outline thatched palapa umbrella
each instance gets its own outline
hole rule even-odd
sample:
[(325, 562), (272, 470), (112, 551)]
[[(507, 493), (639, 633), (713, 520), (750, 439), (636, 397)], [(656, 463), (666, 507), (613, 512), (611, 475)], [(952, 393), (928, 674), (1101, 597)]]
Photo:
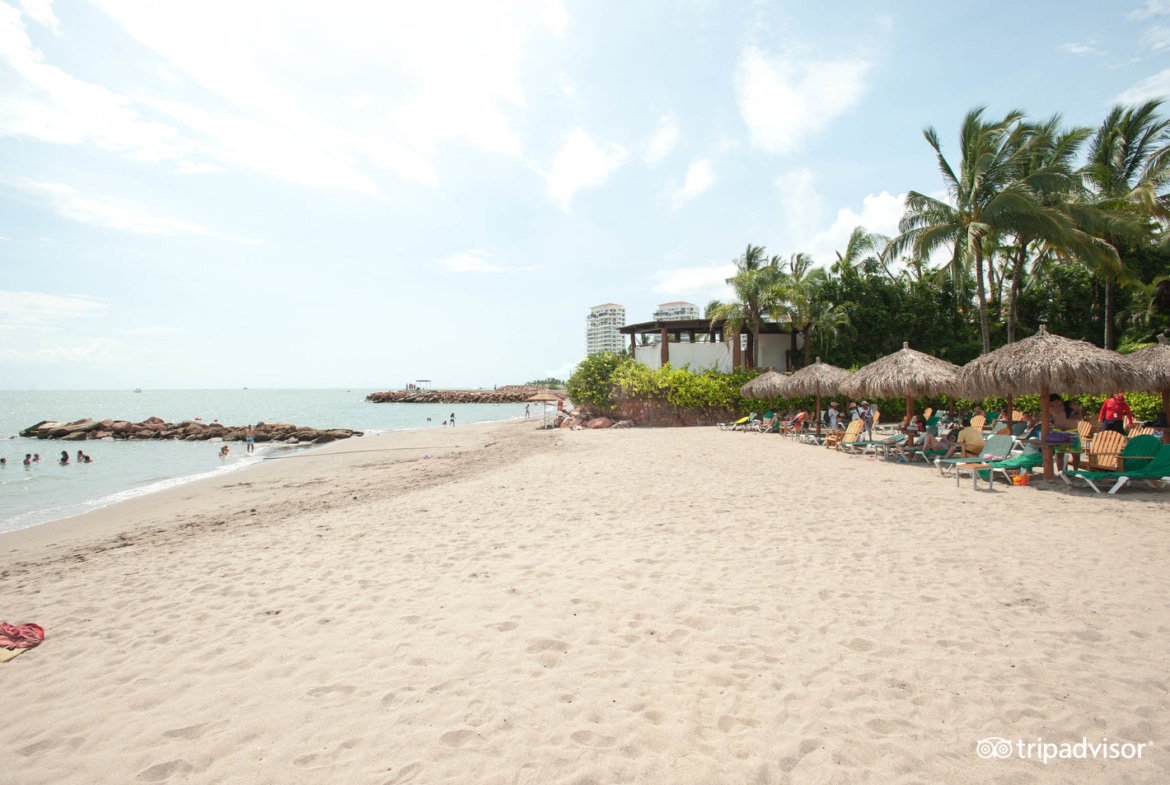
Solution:
[(841, 386), (850, 376), (850, 371), (822, 362), (820, 357), (816, 357), (816, 362), (797, 371), (787, 379), (786, 391), (789, 396), (802, 395), (816, 395), (816, 432), (819, 436), (821, 429), (821, 401), (823, 395), (837, 395), (841, 390)]
[[(971, 397), (986, 397), (999, 394), (1016, 396), (1039, 393), (1041, 403), (1041, 440), (1045, 439), (1050, 431), (1049, 394), (1054, 393), (1109, 393), (1127, 389), (1135, 383), (1135, 367), (1123, 356), (1088, 343), (1048, 333), (1042, 324), (1038, 333), (979, 357), (962, 368), (959, 378), (962, 391)], [(1055, 478), (1052, 447), (1041, 447), (1044, 458), (1044, 478), (1049, 481)]]
[(909, 348), (908, 342), (904, 342), (901, 350), (877, 360), (853, 373), (841, 388), (841, 392), (854, 398), (869, 397), (893, 397), (904, 396), (906, 400), (906, 417), (913, 415), (913, 399), (918, 396), (953, 392), (958, 385), (958, 375), (959, 367), (947, 361)]
[[(1138, 380), (1135, 388), (1154, 390), (1161, 392), (1163, 417), (1170, 420), (1170, 342), (1164, 333), (1158, 336), (1158, 344), (1138, 351), (1127, 357), (1134, 369)], [(1163, 444), (1170, 444), (1170, 427), (1163, 427)]]
[(770, 367), (767, 371), (741, 387), (740, 393), (743, 397), (756, 399), (769, 398), (769, 404), (772, 405), (772, 399), (786, 395), (786, 386), (788, 378)]
[(543, 409), (542, 428), (548, 428), (548, 420), (547, 416), (548, 410), (548, 403), (560, 401), (560, 397), (544, 389), (530, 397), (526, 400), (533, 402), (539, 402), (543, 404)]

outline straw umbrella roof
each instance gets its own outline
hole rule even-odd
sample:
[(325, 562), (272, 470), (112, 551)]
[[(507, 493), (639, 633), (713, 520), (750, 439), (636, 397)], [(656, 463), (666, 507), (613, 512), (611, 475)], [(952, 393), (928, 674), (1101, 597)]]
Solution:
[(782, 397), (786, 394), (788, 378), (771, 368), (765, 372), (741, 387), (741, 395), (745, 398), (767, 398)]
[(951, 391), (957, 386), (959, 367), (949, 362), (909, 348), (905, 341), (902, 349), (865, 366), (852, 374), (841, 386), (841, 393), (856, 398), (864, 396), (873, 397), (916, 397)]
[(1038, 333), (995, 350), (972, 361), (963, 367), (959, 375), (959, 384), (963, 393), (973, 398), (1001, 395), (1015, 396), (1042, 393), (1108, 393), (1129, 388), (1135, 383), (1135, 366), (1123, 356), (1084, 341), (1072, 339), (1049, 333), (1042, 324)]
[(543, 390), (526, 399), (527, 401), (538, 402), (555, 402), (561, 400), (559, 396), (553, 394), (547, 390)]
[(850, 371), (822, 362), (820, 357), (816, 357), (816, 362), (797, 371), (787, 379), (786, 391), (789, 396), (808, 395), (835, 395), (839, 393), (842, 383), (849, 379)]
[(1133, 387), (1157, 390), (1170, 388), (1170, 342), (1165, 334), (1157, 336), (1159, 343), (1133, 353), (1127, 358), (1137, 374), (1137, 382)]

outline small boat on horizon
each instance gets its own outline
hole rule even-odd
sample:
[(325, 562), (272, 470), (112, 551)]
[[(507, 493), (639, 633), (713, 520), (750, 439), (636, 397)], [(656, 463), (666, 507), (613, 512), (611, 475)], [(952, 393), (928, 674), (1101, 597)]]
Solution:
[(132, 391), (135, 393), (141, 393), (144, 391), (140, 388), (136, 388)]

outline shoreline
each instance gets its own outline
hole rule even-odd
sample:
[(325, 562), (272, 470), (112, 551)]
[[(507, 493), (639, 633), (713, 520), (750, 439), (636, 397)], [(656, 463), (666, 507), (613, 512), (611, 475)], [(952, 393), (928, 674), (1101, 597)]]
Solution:
[[(151, 485), (151, 490), (121, 499), (115, 499), (101, 506), (79, 513), (38, 523), (22, 528), (0, 532), (0, 556), (7, 552), (7, 545), (12, 544), (19, 549), (30, 543), (47, 544), (60, 544), (73, 537), (85, 537), (91, 531), (106, 536), (117, 534), (115, 522), (124, 516), (132, 518), (153, 507), (152, 499), (161, 507), (173, 512), (175, 496), (188, 501), (235, 486), (234, 478), (286, 461), (329, 455), (402, 450), (425, 450), (425, 446), (412, 444), (404, 446), (383, 446), (397, 434), (432, 434), (436, 428), (421, 427), (389, 430), (360, 437), (321, 445), (285, 445), (274, 448), (271, 453), (257, 461), (222, 470), (173, 478)], [(453, 428), (437, 428), (439, 432), (453, 434), (476, 428), (526, 422), (511, 420), (471, 423)], [(270, 470), (268, 474), (276, 474), (281, 470)]]
[[(0, 536), (0, 592), (8, 622), (42, 624), (46, 642), (1, 667), (35, 710), (0, 729), (12, 778), (31, 785), (107, 781), (478, 783), (679, 782), (817, 782), (1160, 781), (1170, 778), (1166, 626), (1170, 621), (1170, 496), (1139, 490), (1107, 498), (1034, 486), (978, 492), (937, 476), (937, 470), (850, 457), (783, 439), (700, 428), (548, 431), (520, 422), (385, 434), (263, 463), (229, 478), (200, 481), (65, 521)], [(1141, 760), (981, 760), (976, 743), (991, 738), (1056, 741), (1101, 740), (1153, 744)]]
[[(315, 451), (340, 442), (373, 439), (386, 434), (413, 431), (428, 432), (442, 427), (433, 425), (421, 425), (403, 428), (367, 429), (362, 436), (320, 444), (285, 444), (277, 442), (265, 442), (260, 445), (265, 454), (256, 461), (225, 465), (189, 474), (182, 474), (104, 494), (77, 502), (68, 503), (59, 507), (50, 507), (18, 513), (7, 522), (18, 520), (21, 516), (36, 516), (54, 509), (68, 510), (63, 516), (38, 521), (16, 529), (0, 531), (1, 536), (81, 516), (132, 500), (207, 479), (230, 475), (253, 468), (268, 461), (284, 458), (281, 453), (303, 453)], [(486, 420), (460, 424), (459, 428), (514, 422), (524, 422), (523, 418), (512, 417), (501, 420)], [(46, 443), (60, 444), (62, 440), (22, 438), (36, 444)], [(232, 443), (243, 452), (243, 442)], [(91, 441), (86, 441), (89, 449), (93, 449)], [(123, 440), (133, 444), (135, 440)]]

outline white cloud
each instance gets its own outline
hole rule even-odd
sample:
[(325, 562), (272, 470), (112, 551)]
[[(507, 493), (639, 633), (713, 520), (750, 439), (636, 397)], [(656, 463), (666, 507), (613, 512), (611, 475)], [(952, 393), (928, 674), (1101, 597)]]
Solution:
[(1068, 53), (1076, 55), (1084, 55), (1093, 53), (1097, 50), (1090, 44), (1072, 42), (1059, 45), (1059, 49)]
[(568, 26), (569, 18), (566, 10), (559, 0), (534, 0), (538, 17), (555, 36), (563, 37)]
[(710, 161), (705, 159), (701, 159), (690, 163), (684, 185), (672, 195), (672, 202), (675, 209), (677, 209), (687, 202), (709, 189), (715, 183), (715, 176)]
[(653, 291), (673, 296), (687, 296), (724, 299), (731, 293), (726, 280), (736, 274), (736, 268), (734, 263), (715, 265), (680, 268), (655, 272), (650, 276), (654, 282), (652, 287)]
[(25, 16), (51, 29), (54, 33), (58, 33), (58, 20), (55, 15), (52, 8), (52, 0), (20, 0), (21, 8)]
[(551, 171), (541, 173), (548, 183), (548, 194), (565, 212), (569, 212), (571, 200), (575, 192), (583, 188), (594, 187), (603, 184), (613, 172), (627, 161), (628, 155), (624, 148), (617, 144), (611, 144), (607, 150), (597, 145), (587, 133), (579, 129), (571, 133), (554, 159)]
[(674, 148), (679, 137), (679, 129), (677, 123), (672, 115), (663, 115), (659, 120), (654, 131), (644, 146), (643, 160), (648, 164), (653, 165), (662, 161)]
[(163, 336), (173, 335), (183, 333), (179, 328), (157, 325), (141, 325), (118, 331), (122, 334), (142, 337)]
[(490, 254), (481, 250), (468, 250), (446, 259), (437, 262), (438, 266), (452, 272), (475, 272), (484, 273), (523, 272), (541, 269), (540, 266), (508, 267), (493, 264), (488, 261)]
[(817, 61), (784, 54), (770, 56), (752, 45), (741, 52), (734, 78), (735, 90), (741, 116), (748, 128), (753, 146), (771, 153), (789, 154), (798, 150), (807, 138), (858, 103), (864, 91), (869, 64), (861, 59), (826, 61)]
[[(558, 0), (510, 0), (505, 3), (457, 2), (392, 4), (371, 0), (340, 0), (326, 13), (312, 0), (286, 0), (275, 14), (268, 5), (209, 0), (194, 4), (159, 3), (152, 0), (94, 0), (101, 8), (124, 25), (132, 36), (167, 59), (167, 66), (216, 96), (215, 110), (155, 97), (146, 102), (207, 140), (202, 154), (313, 187), (346, 188), (374, 195), (378, 191), (367, 172), (371, 165), (417, 183), (436, 184), (437, 178), (431, 159), (445, 140), (463, 140), (489, 153), (522, 156), (521, 136), (513, 129), (510, 113), (526, 107), (521, 78), (526, 45), (533, 36), (563, 35), (569, 20)], [(334, 90), (339, 80), (354, 84), (350, 91)], [(355, 103), (354, 92), (366, 93)]]
[(844, 252), (854, 229), (859, 226), (864, 227), (868, 232), (882, 234), (892, 238), (898, 234), (898, 224), (903, 214), (905, 194), (892, 195), (884, 191), (879, 194), (870, 194), (864, 197), (861, 212), (857, 213), (850, 207), (840, 208), (833, 224), (827, 229), (817, 234), (801, 247), (820, 263), (828, 264), (836, 259), (836, 251)]
[(180, 175), (193, 174), (203, 174), (226, 171), (225, 168), (204, 162), (184, 161), (176, 168), (175, 173)]
[(1165, 99), (1170, 96), (1170, 69), (1166, 69), (1143, 80), (1122, 93), (1115, 99), (1113, 103), (1136, 104), (1155, 99)]
[(781, 209), (780, 220), (784, 223), (786, 235), (800, 245), (809, 240), (813, 228), (819, 224), (821, 212), (821, 201), (815, 185), (816, 177), (811, 170), (804, 168), (778, 175), (774, 179), (774, 184), (778, 190), (778, 196)]
[(1170, 15), (1170, 0), (1146, 0), (1144, 6), (1129, 13), (1126, 18), (1133, 20), (1140, 20), (1157, 16), (1166, 15)]
[(6, 349), (0, 350), (0, 362), (24, 362), (58, 364), (63, 363), (105, 363), (117, 361), (117, 358), (103, 347), (95, 345), (84, 347), (55, 347), (42, 349), (35, 351), (18, 351), (14, 349)]
[(0, 329), (41, 329), (56, 326), (62, 322), (104, 314), (108, 305), (104, 300), (82, 295), (56, 295), (36, 292), (18, 291), (0, 291)]
[(0, 136), (13, 136), (69, 145), (92, 143), (103, 149), (124, 154), (133, 158), (152, 161), (182, 156), (183, 146), (172, 127), (143, 119), (129, 107), (126, 99), (100, 86), (74, 78), (57, 67), (46, 64), (42, 53), (34, 47), (17, 11), (7, 4), (0, 3), (0, 80), (7, 84), (0, 94)]
[(1170, 48), (1170, 27), (1163, 25), (1154, 25), (1145, 32), (1142, 38), (1143, 46), (1154, 51)]
[(170, 235), (183, 233), (209, 235), (208, 230), (199, 225), (184, 221), (154, 216), (112, 199), (84, 195), (72, 187), (62, 184), (23, 180), (15, 185), (18, 189), (47, 204), (62, 217), (83, 223), (139, 234)]

